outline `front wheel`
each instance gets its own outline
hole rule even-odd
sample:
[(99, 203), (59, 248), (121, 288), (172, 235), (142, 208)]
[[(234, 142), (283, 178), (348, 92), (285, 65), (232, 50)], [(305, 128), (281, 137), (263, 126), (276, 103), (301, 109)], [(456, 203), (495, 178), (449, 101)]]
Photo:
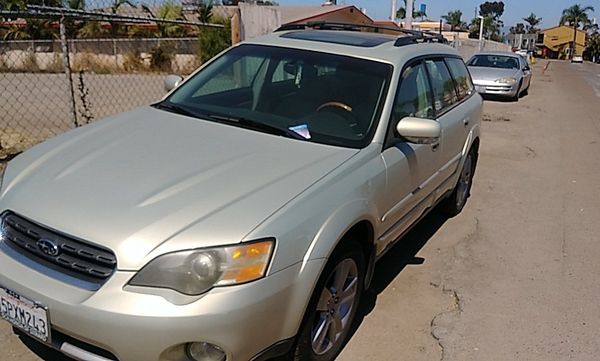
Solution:
[(471, 149), (465, 158), (457, 184), (452, 192), (440, 205), (440, 209), (446, 214), (450, 216), (454, 216), (460, 213), (466, 203), (467, 199), (470, 195), (471, 186), (477, 159), (477, 155), (474, 149)]
[(362, 247), (355, 242), (350, 242), (342, 245), (332, 256), (328, 262), (318, 282), (310, 301), (302, 328), (299, 334), (293, 360), (298, 361), (332, 361), (338, 355), (345, 343), (353, 323), (364, 287), (365, 263)]

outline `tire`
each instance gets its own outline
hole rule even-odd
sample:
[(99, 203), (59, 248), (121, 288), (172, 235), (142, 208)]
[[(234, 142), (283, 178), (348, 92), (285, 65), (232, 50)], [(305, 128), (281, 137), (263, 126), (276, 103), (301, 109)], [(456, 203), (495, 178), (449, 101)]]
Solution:
[(519, 83), (517, 91), (515, 95), (512, 99), (514, 102), (518, 102), (521, 94), (522, 79)]
[(449, 196), (440, 203), (440, 210), (445, 214), (451, 217), (458, 215), (463, 209), (470, 194), (474, 172), (475, 170), (478, 156), (475, 149), (471, 148), (465, 159), (457, 184)]
[(529, 85), (522, 93), (523, 96), (527, 96), (529, 93)]
[[(305, 314), (304, 320), (297, 338), (292, 360), (297, 361), (333, 361), (343, 348), (354, 321), (364, 287), (365, 268), (365, 257), (362, 251), (362, 247), (355, 241), (349, 241), (339, 246), (329, 259), (318, 281)], [(337, 290), (341, 288), (348, 298), (344, 301)]]

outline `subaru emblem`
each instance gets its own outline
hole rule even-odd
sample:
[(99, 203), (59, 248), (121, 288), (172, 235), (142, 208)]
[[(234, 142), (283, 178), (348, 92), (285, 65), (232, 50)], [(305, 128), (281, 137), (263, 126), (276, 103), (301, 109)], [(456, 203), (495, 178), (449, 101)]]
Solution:
[(37, 246), (40, 251), (44, 254), (48, 256), (53, 257), (57, 256), (59, 253), (59, 248), (57, 244), (53, 241), (48, 239), (41, 238), (38, 242), (37, 240)]

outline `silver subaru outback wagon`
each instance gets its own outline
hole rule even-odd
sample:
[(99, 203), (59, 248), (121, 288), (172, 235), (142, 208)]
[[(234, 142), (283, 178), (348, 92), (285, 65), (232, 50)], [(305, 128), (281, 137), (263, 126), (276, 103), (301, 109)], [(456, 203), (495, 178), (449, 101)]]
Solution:
[(412, 32), (395, 36), (323, 24), (283, 30), (230, 48), (183, 81), (161, 101), (71, 131), (36, 146), (13, 159), (6, 168), (0, 188), (0, 313), (24, 342), (49, 360), (61, 355), (84, 361), (253, 361), (280, 358), (292, 360), (334, 360), (346, 340), (363, 292), (370, 284), (374, 263), (434, 206), (452, 216), (460, 213), (468, 197), (478, 154), (482, 101), (460, 56), (434, 36)]

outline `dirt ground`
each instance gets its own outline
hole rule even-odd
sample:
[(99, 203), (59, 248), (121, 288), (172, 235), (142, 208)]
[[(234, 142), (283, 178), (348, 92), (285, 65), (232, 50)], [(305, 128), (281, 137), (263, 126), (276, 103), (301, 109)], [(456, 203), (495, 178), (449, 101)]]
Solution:
[[(597, 276), (600, 272), (600, 243), (597, 238), (600, 231), (600, 126), (600, 65), (553, 62), (543, 75), (544, 62), (535, 65), (531, 93), (517, 102), (486, 101), (479, 161), (471, 197), (462, 214), (450, 220), (432, 213), (378, 263), (373, 288), (365, 295), (361, 308), (361, 320), (350, 341), (338, 359), (344, 361), (427, 361), (522, 360), (530, 361), (597, 360), (600, 353), (600, 283)], [(20, 345), (6, 324), (0, 323), (0, 358), (4, 361), (31, 361), (37, 360)]]
[(344, 361), (383, 360), (457, 360), (528, 360), (597, 360), (600, 353), (600, 302), (599, 262), (600, 198), (600, 65), (553, 62), (542, 76), (543, 62), (536, 65), (530, 94), (517, 103), (485, 101), (480, 158), (471, 197), (463, 213), (449, 221), (430, 216), (377, 269), (382, 282), (372, 308), (339, 358)]

